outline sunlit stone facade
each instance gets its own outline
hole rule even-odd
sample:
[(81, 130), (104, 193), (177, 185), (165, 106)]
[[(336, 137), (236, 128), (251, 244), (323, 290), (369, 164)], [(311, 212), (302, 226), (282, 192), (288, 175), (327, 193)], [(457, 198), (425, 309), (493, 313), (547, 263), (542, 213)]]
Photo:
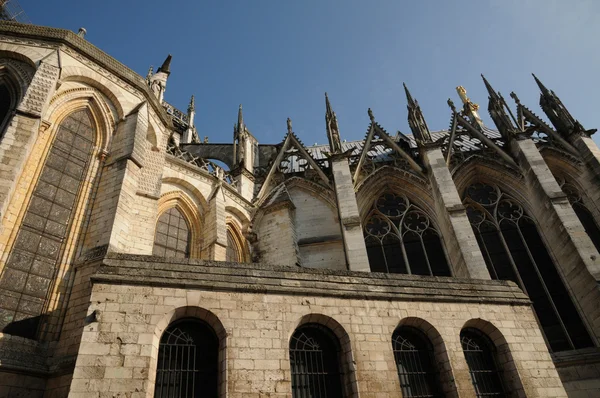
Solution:
[(430, 132), (417, 102), (406, 89), (411, 135), (389, 135), (369, 109), (370, 122), (364, 141), (344, 141), (328, 97), (325, 102), (327, 145), (305, 146), (294, 133), (290, 119), (279, 144), (259, 143), (244, 122), (241, 105), (231, 142), (215, 143), (200, 138), (194, 126), (195, 102), (183, 113), (164, 101), (172, 57), (143, 78), (71, 31), (5, 22), (0, 25), (0, 397), (414, 397), (465, 397), (488, 396), (535, 397), (596, 397), (600, 395), (600, 294), (597, 281), (600, 277), (600, 149), (552, 91), (539, 82), (542, 109), (550, 124), (518, 101), (511, 108), (485, 80), (493, 126), (485, 126), (463, 87), (458, 87), (461, 107), (449, 102), (450, 129)]

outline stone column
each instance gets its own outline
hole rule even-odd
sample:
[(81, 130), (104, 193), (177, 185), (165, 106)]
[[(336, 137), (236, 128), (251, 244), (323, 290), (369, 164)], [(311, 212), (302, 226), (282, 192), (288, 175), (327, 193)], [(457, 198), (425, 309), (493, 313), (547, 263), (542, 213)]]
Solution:
[(343, 155), (339, 156), (333, 156), (329, 159), (333, 173), (334, 185), (337, 200), (339, 219), (348, 269), (352, 271), (359, 271), (370, 272), (370, 268), (362, 228), (352, 177), (347, 158)]
[(432, 189), (441, 232), (444, 239), (445, 245), (454, 276), (463, 278), (484, 279), (491, 279), (482, 254), (467, 216), (465, 208), (461, 200), (442, 152), (439, 146), (430, 145), (422, 147), (423, 159), (427, 169)]
[(227, 237), (227, 232), (224, 191), (219, 182), (215, 187), (212, 194), (209, 198), (208, 205), (208, 210), (205, 221), (204, 228), (206, 232), (205, 242), (203, 250), (203, 258), (219, 261), (226, 261)]
[(600, 292), (597, 287), (597, 283), (600, 279), (600, 260), (598, 252), (587, 234), (564, 193), (561, 189), (533, 141), (528, 139), (516, 139), (511, 142), (510, 148), (523, 170), (526, 184), (533, 202), (532, 211), (540, 232), (545, 238), (548, 250), (553, 254), (558, 269), (571, 293), (572, 298), (578, 303), (582, 317), (592, 326), (596, 338), (600, 338)]

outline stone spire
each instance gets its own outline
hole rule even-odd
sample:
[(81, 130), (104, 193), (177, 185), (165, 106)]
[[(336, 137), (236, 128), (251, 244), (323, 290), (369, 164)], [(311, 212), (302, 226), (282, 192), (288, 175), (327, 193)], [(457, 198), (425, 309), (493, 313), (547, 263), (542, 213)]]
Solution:
[(150, 87), (152, 91), (161, 103), (163, 102), (164, 98), (164, 94), (166, 90), (166, 86), (167, 80), (170, 74), (170, 67), (172, 56), (169, 54), (163, 63), (158, 69), (156, 73), (150, 76), (151, 71), (149, 71), (149, 76), (146, 77), (149, 82)]
[(326, 114), (325, 118), (328, 138), (330, 149), (331, 154), (338, 154), (342, 152), (341, 142), (340, 138), (339, 129), (336, 113), (332, 111), (332, 109), (327, 93), (325, 93), (326, 105)]
[(195, 109), (195, 99), (194, 95), (192, 95), (187, 109), (188, 113), (188, 126), (181, 142), (185, 144), (188, 143), (192, 143), (194, 135), (195, 125), (194, 127)]
[(566, 138), (572, 134), (582, 134), (589, 135), (593, 134), (596, 130), (585, 130), (581, 123), (575, 119), (573, 117), (555, 93), (551, 90), (547, 89), (541, 81), (533, 74), (532, 74), (541, 91), (540, 98), (540, 106), (555, 127), (559, 134)]
[(172, 56), (173, 55), (169, 54), (161, 66), (157, 71), (157, 73), (162, 72), (168, 75), (170, 75), (170, 66), (172, 58)]
[[(500, 93), (496, 92), (483, 74), (481, 75), (489, 95), (488, 111), (497, 128), (504, 138), (508, 140), (512, 138), (518, 129), (514, 126), (517, 124), (511, 112), (510, 118), (506, 110), (510, 111)], [(511, 122), (511, 116), (513, 120)], [(514, 120), (515, 124), (512, 124)]]
[(242, 104), (239, 105), (238, 114), (238, 118), (236, 126), (236, 132), (238, 136), (242, 134), (244, 132), (245, 128), (244, 122), (243, 119), (243, 111)]
[(416, 141), (420, 145), (432, 142), (431, 135), (423, 114), (418, 103), (418, 101), (414, 100), (405, 83), (403, 84), (408, 103), (407, 107), (408, 111), (408, 122)]
[(292, 125), (292, 121), (288, 116), (287, 121), (287, 131), (289, 135), (293, 134)]

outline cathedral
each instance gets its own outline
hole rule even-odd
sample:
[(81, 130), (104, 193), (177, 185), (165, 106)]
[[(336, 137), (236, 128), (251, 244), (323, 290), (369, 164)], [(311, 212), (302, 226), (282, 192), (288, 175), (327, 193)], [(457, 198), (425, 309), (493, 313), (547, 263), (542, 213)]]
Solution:
[(347, 141), (338, 126), (334, 96), (324, 102), (326, 145), (305, 146), (283, 114), (281, 142), (259, 143), (245, 122), (241, 105), (233, 132), (213, 132), (224, 142), (210, 142), (196, 132), (194, 97), (183, 112), (167, 103), (165, 93), (172, 70), (170, 55), (155, 72), (139, 75), (86, 40), (85, 33), (12, 22), (0, 22), (0, 397), (50, 398), (220, 398), (565, 397), (600, 397), (600, 149), (555, 92), (533, 77), (540, 91), (539, 110), (522, 103), (514, 92), (506, 99), (483, 77), (492, 125), (483, 124), (478, 106), (459, 85), (455, 102), (448, 100), (448, 130), (431, 131), (413, 94), (405, 87), (410, 134), (390, 133), (376, 121), (377, 109), (367, 110), (370, 120), (363, 140)]

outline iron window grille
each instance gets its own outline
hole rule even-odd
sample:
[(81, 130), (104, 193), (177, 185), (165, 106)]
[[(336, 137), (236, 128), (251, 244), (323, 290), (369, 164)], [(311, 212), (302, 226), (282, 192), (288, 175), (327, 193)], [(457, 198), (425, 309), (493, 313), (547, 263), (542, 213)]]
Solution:
[(515, 200), (495, 186), (478, 183), (469, 187), (466, 192), (467, 213), (491, 276), (495, 279), (511, 280), (518, 284), (532, 300), (536, 316), (541, 326), (547, 342), (553, 352), (593, 346), (591, 338), (545, 245), (534, 222), (525, 212), (521, 205)]
[(439, 382), (439, 375), (434, 364), (433, 348), (428, 338), (420, 330), (410, 327), (403, 326), (397, 329), (394, 333), (392, 339), (392, 343), (402, 394), (406, 398), (432, 398), (441, 397)]
[(164, 332), (159, 345), (155, 391), (155, 398), (218, 398), (218, 373), (219, 363), (218, 359), (219, 341), (211, 327), (205, 323), (198, 320), (188, 319), (173, 324)]
[(503, 384), (503, 375), (498, 367), (495, 348), (492, 342), (484, 335), (476, 329), (466, 329), (461, 332), (461, 343), (464, 355), (469, 368), (471, 378), (477, 397), (509, 397)]
[(451, 276), (450, 270), (439, 234), (432, 222), (425, 212), (409, 201), (407, 197), (391, 193), (385, 193), (377, 199), (365, 223), (364, 234), (371, 271), (378, 272), (443, 276)]
[(292, 381), (292, 397), (297, 398), (342, 398), (342, 373), (340, 369), (340, 348), (338, 340), (329, 329), (317, 324), (307, 324), (297, 329), (290, 340), (290, 357)]

